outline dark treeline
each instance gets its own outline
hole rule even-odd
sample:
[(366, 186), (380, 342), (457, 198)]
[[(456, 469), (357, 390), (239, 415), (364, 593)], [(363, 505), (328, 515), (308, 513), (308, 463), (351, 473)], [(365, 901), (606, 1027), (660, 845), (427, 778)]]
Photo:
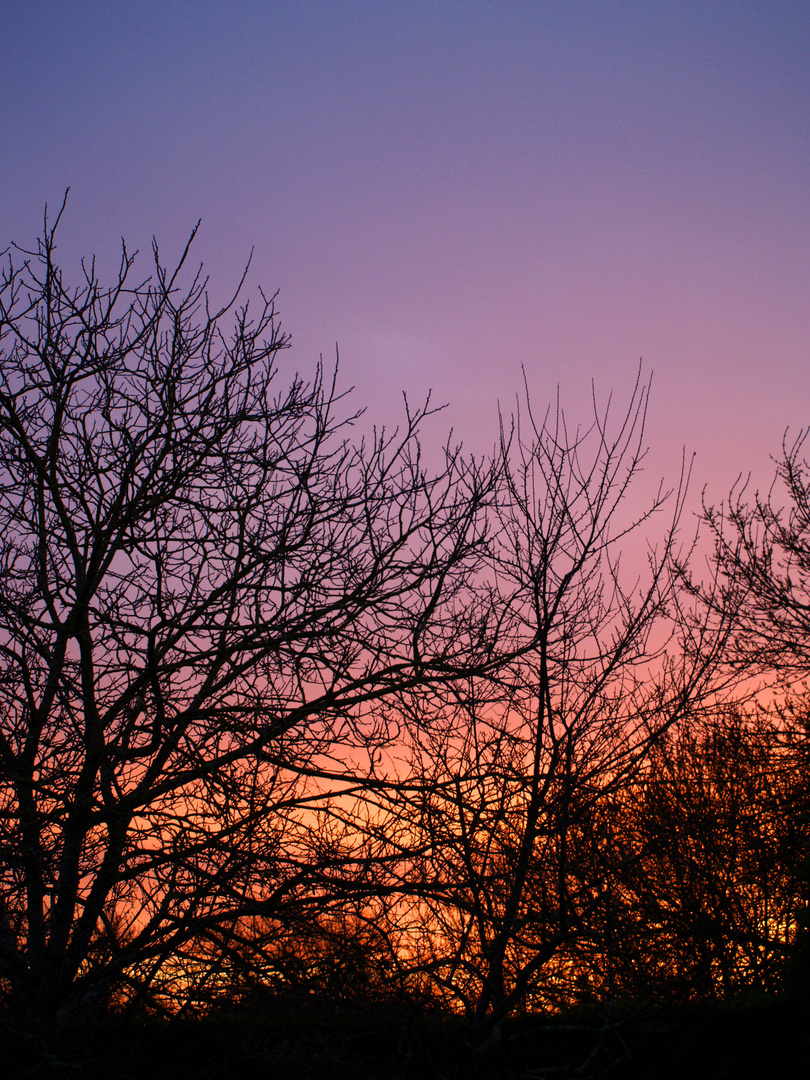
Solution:
[[(145, 282), (124, 248), (117, 280), (105, 287), (89, 262), (71, 286), (56, 263), (55, 227), (48, 223), (34, 250), (10, 248), (0, 290), (0, 985), (12, 1024), (34, 1026), (96, 1011), (187, 1018), (225, 1009), (281, 1010), (296, 1001), (388, 1004), (462, 1019), (467, 1046), (489, 1046), (509, 1017), (625, 1002), (704, 1002), (803, 991), (808, 832), (806, 685), (810, 622), (810, 489), (801, 438), (784, 446), (772, 495), (735, 491), (720, 507), (706, 506), (698, 541), (684, 511), (688, 471), (639, 509), (634, 482), (643, 462), (648, 385), (640, 379), (625, 409), (595, 404), (589, 425), (572, 428), (559, 404), (539, 414), (528, 399), (501, 424), (495, 453), (481, 461), (449, 442), (428, 464), (419, 439), (433, 408), (408, 408), (400, 430), (357, 437), (360, 415), (321, 367), (311, 379), (284, 375), (282, 335), (272, 301), (211, 311), (202, 276), (155, 261)], [(693, 555), (709, 539), (710, 559)]]

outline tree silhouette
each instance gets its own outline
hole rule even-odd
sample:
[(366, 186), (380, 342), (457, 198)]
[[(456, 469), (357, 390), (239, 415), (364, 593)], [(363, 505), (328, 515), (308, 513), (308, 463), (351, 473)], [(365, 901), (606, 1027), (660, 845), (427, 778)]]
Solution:
[[(602, 964), (601, 992), (610, 993), (639, 909), (662, 921), (633, 874), (645, 859), (671, 893), (670, 862), (637, 840), (642, 824), (623, 814), (622, 800), (647, 769), (676, 767), (663, 733), (712, 704), (729, 632), (734, 627), (732, 660), (741, 668), (778, 657), (778, 637), (790, 633), (791, 672), (803, 663), (810, 496), (797, 443), (780, 468), (795, 501), (787, 520), (769, 503), (735, 504), (733, 543), (711, 512), (718, 573), (707, 590), (689, 583), (678, 534), (688, 476), (628, 519), (628, 492), (642, 465), (648, 387), (640, 379), (622, 415), (596, 407), (588, 430), (570, 429), (559, 406), (539, 422), (529, 410), (503, 430), (492, 460), (475, 461), (447, 442), (438, 468), (428, 470), (418, 440), (432, 407), (406, 408), (401, 430), (356, 437), (360, 416), (320, 365), (310, 379), (283, 373), (284, 336), (269, 298), (210, 309), (203, 273), (188, 270), (190, 243), (170, 270), (154, 244), (150, 278), (142, 280), (125, 245), (116, 279), (105, 286), (90, 261), (71, 287), (55, 259), (59, 213), (32, 251), (12, 246), (0, 285), (0, 978), (14, 1009), (45, 1018), (95, 1002), (207, 1006), (227, 991), (306, 986), (343, 1000), (395, 995), (465, 1007), (480, 1047), (510, 1010), (572, 1000), (575, 979)], [(669, 522), (643, 569), (627, 575), (622, 552), (665, 506)], [(649, 786), (644, 797), (663, 806), (668, 788)]]
[[(393, 788), (390, 815), (407, 813), (415, 863), (426, 887), (420, 907), (420, 962), (443, 999), (472, 1019), (475, 1041), (487, 1040), (499, 1021), (515, 1008), (549, 1007), (574, 1000), (573, 984), (594, 954), (606, 957), (606, 911), (630, 850), (622, 841), (621, 824), (612, 819), (613, 800), (645, 763), (657, 739), (711, 691), (727, 628), (681, 619), (685, 595), (674, 564), (687, 475), (675, 493), (660, 489), (647, 508), (626, 519), (629, 490), (644, 460), (644, 424), (648, 387), (639, 380), (626, 410), (616, 418), (595, 404), (592, 425), (586, 430), (568, 428), (560, 406), (538, 421), (530, 413), (501, 436), (506, 481), (491, 514), (498, 538), (491, 571), (495, 593), (509, 601), (493, 607), (492, 619), (505, 609), (519, 618), (493, 631), (494, 636), (532, 642), (531, 651), (514, 648), (496, 672), (475, 674), (446, 688), (414, 688), (397, 704), (401, 714), (409, 718), (412, 753), (411, 786)], [(649, 548), (647, 575), (627, 574), (619, 562), (628, 542), (668, 503), (670, 517), (661, 545)]]
[(737, 624), (727, 659), (748, 673), (776, 675), (784, 688), (793, 681), (806, 679), (810, 667), (810, 466), (803, 455), (809, 432), (803, 430), (792, 441), (786, 432), (774, 480), (768, 494), (749, 493), (747, 483), (737, 483), (725, 505), (704, 507), (704, 514), (714, 545), (715, 588), (711, 593), (699, 590), (708, 607), (718, 613), (734, 612)]
[[(702, 598), (707, 611), (723, 619), (733, 615), (735, 626), (726, 659), (755, 690), (767, 689), (784, 729), (795, 739), (797, 730), (805, 732), (801, 744), (806, 764), (808, 719), (807, 688), (810, 671), (810, 465), (805, 455), (809, 432), (803, 429), (793, 439), (786, 431), (773, 482), (767, 494), (748, 491), (748, 482), (736, 484), (726, 504), (703, 507), (714, 544), (714, 583), (709, 590), (694, 582), (693, 591)], [(795, 914), (798, 928), (795, 973), (796, 981), (810, 987), (810, 908), (805, 905), (810, 896), (810, 862), (805, 844), (801, 873), (804, 882), (805, 906)], [(805, 831), (810, 816), (806, 792), (798, 789), (790, 809), (798, 832)], [(796, 852), (790, 852), (794, 864), (797, 860)]]
[(807, 840), (807, 827), (797, 823), (794, 810), (806, 787), (801, 762), (803, 754), (801, 733), (760, 708), (743, 710), (730, 705), (707, 715), (690, 716), (656, 743), (640, 777), (622, 793), (616, 816), (628, 847), (637, 853), (620, 876), (618, 912), (622, 924), (615, 937), (617, 985), (626, 996), (700, 1000), (733, 997), (745, 991), (772, 992), (780, 988), (800, 893), (797, 871), (798, 856)]
[(61, 211), (31, 251), (12, 246), (0, 289), (0, 819), (0, 959), (11, 999), (20, 1010), (44, 1015), (94, 997), (144, 993), (193, 941), (223, 939), (242, 917), (269, 917), (298, 904), (314, 904), (353, 876), (366, 854), (337, 834), (315, 834), (306, 824), (310, 808), (325, 805), (327, 772), (373, 770), (376, 746), (388, 738), (374, 704), (409, 686), (439, 684), (492, 662), (496, 644), (469, 615), (481, 605), (474, 576), (486, 549), (486, 507), (496, 486), (497, 466), (478, 466), (448, 445), (442, 467), (432, 474), (423, 466), (417, 434), (431, 407), (408, 411), (402, 431), (350, 442), (356, 416), (320, 367), (310, 382), (296, 374), (284, 382), (279, 364), (286, 341), (271, 301), (210, 311), (204, 277), (186, 272), (190, 246), (169, 270), (154, 245), (151, 278), (135, 279), (135, 257), (123, 246), (118, 276), (109, 287), (98, 279), (94, 262), (83, 264), (79, 285), (70, 286), (57, 263), (55, 237)]

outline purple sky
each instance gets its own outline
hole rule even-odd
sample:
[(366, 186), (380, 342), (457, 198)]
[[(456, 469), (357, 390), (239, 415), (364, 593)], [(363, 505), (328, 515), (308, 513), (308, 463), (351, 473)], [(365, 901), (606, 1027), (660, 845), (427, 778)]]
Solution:
[(650, 471), (675, 480), (682, 446), (697, 452), (694, 483), (718, 502), (740, 470), (766, 482), (784, 430), (810, 424), (810, 2), (614, 0), (405, 0), (401, 3), (249, 0), (7, 1), (3, 4), (0, 205), (0, 244), (33, 240), (44, 209), (72, 187), (61, 247), (66, 263), (94, 250), (109, 269), (121, 234), (146, 254), (153, 232), (169, 259), (201, 216), (197, 255), (224, 293), (255, 245), (250, 285), (280, 290), (279, 309), (295, 345), (286, 362), (304, 371), (339, 342), (343, 373), (375, 420), (396, 420), (402, 391), (451, 403), (436, 432), (451, 425), (472, 449), (486, 450), (496, 436), (498, 398), (510, 409), (525, 367), (537, 406), (553, 398), (558, 381), (571, 418), (586, 420), (592, 377), (600, 394), (627, 395), (640, 356), (655, 376), (649, 428)]

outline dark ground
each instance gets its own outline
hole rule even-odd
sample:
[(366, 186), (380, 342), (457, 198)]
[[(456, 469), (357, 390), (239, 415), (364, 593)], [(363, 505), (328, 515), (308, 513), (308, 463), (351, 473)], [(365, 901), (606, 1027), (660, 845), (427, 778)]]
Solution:
[(465, 1024), (456, 1018), (409, 1015), (406, 1010), (389, 1006), (302, 1004), (196, 1021), (95, 1019), (31, 1033), (0, 1013), (0, 1075), (9, 1080), (62, 1080), (65, 1076), (91, 1080), (318, 1080), (529, 1080), (609, 1077), (613, 1080), (756, 1080), (807, 1075), (810, 1058), (810, 1016), (806, 1008), (786, 1001), (768, 1001), (744, 1006), (680, 1008), (618, 1008), (551, 1018), (528, 1016), (506, 1022), (482, 1049), (471, 1050)]

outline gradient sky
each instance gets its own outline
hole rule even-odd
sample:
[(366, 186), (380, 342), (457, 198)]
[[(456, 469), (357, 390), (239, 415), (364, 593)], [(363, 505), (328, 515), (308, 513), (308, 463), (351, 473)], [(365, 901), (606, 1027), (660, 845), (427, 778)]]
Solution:
[(694, 491), (719, 502), (740, 470), (767, 484), (783, 433), (810, 423), (810, 2), (549, 0), (405, 0), (393, 2), (214, 0), (3, 0), (0, 204), (0, 247), (36, 237), (46, 201), (54, 207), (72, 187), (60, 245), (67, 266), (91, 251), (110, 270), (121, 235), (147, 255), (153, 232), (170, 260), (198, 218), (204, 219), (196, 254), (224, 294), (255, 246), (249, 288), (280, 289), (278, 306), (294, 347), (284, 362), (305, 372), (339, 343), (343, 376), (376, 421), (398, 418), (402, 391), (451, 403), (434, 431), (452, 427), (471, 449), (487, 450), (497, 434), (497, 400), (510, 409), (525, 368), (536, 406), (553, 399), (557, 384), (572, 419), (587, 421), (590, 386), (625, 400), (641, 356), (655, 378), (648, 427), (651, 472), (675, 480), (682, 447), (696, 452)]

